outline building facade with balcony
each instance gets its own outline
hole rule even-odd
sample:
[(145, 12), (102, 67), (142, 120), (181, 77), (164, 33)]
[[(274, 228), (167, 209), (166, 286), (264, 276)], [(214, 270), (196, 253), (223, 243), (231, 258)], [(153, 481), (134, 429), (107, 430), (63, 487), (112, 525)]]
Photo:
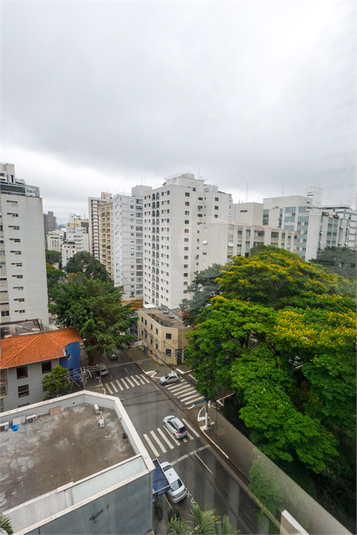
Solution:
[(99, 232), (99, 207), (104, 204), (112, 200), (112, 194), (108, 193), (102, 192), (100, 198), (89, 197), (88, 202), (88, 209), (89, 225), (88, 229), (89, 243), (89, 252), (98, 260), (100, 260)]
[(15, 178), (15, 170), (13, 164), (0, 164), (0, 321), (21, 321), (26, 319), (39, 318), (44, 324), (48, 326), (47, 287), (45, 251), (44, 243), (45, 239), (44, 232), (42, 201), (38, 187), (28, 185), (22, 180)]

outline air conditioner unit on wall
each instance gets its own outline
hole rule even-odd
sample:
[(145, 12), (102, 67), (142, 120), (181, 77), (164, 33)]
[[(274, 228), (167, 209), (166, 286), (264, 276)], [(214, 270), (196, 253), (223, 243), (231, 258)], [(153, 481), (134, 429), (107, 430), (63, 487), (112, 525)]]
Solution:
[(26, 421), (27, 423), (31, 423), (35, 420), (37, 419), (37, 415), (36, 414), (34, 415), (28, 416), (26, 417)]
[(9, 422), (5, 422), (1, 424), (0, 425), (0, 432), (5, 431), (7, 431), (9, 428), (10, 424)]

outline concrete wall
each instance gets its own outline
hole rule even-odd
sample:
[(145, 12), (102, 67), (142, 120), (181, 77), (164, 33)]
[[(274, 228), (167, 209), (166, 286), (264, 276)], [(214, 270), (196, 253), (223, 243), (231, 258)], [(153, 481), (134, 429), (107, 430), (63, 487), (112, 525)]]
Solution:
[[(28, 377), (21, 379), (17, 379), (17, 367), (7, 369), (7, 391), (8, 395), (3, 398), (4, 407), (4, 411), (8, 411), (19, 408), (23, 405), (33, 404), (44, 400), (45, 394), (42, 388), (42, 381), (46, 374), (42, 374), (42, 362), (38, 362), (27, 365)], [(18, 397), (18, 386), (29, 385), (29, 396)], [(59, 359), (51, 359), (52, 369), (59, 364)]]

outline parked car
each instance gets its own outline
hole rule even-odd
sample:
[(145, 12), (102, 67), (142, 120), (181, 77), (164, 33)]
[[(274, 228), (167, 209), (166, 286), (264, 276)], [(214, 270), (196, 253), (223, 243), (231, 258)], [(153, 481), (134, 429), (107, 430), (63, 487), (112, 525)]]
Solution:
[(117, 354), (113, 352), (110, 356), (110, 358), (109, 356), (110, 360), (118, 360), (118, 354)]
[(178, 418), (172, 415), (168, 415), (170, 416), (166, 416), (163, 420), (163, 425), (174, 435), (176, 439), (180, 439), (185, 437), (186, 435), (187, 437), (187, 430), (185, 426), (182, 421)]
[(107, 367), (103, 364), (100, 364), (98, 369), (94, 371), (94, 376), (95, 378), (99, 378), (99, 376), (104, 376), (109, 374)]
[(170, 486), (168, 493), (173, 503), (177, 503), (183, 499), (187, 496), (187, 490), (184, 484), (179, 477), (177, 473), (174, 469), (169, 462), (164, 462), (160, 464), (160, 465), (165, 475)]
[(166, 384), (175, 383), (180, 381), (180, 377), (177, 372), (171, 372), (168, 374), (160, 378), (160, 384), (164, 385), (165, 386)]

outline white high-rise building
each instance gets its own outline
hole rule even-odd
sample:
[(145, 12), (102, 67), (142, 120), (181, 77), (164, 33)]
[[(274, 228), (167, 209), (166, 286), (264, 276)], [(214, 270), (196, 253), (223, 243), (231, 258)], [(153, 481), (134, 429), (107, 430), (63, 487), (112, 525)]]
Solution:
[(124, 286), (124, 299), (130, 299), (134, 298), (139, 299), (143, 298), (144, 277), (143, 268), (144, 255), (143, 224), (143, 198), (151, 193), (152, 188), (148, 186), (137, 186), (132, 188), (131, 195), (119, 194), (113, 196), (113, 245), (114, 251), (113, 278), (115, 286)]
[(89, 252), (98, 260), (100, 260), (99, 230), (99, 207), (104, 204), (112, 200), (112, 194), (101, 192), (101, 198), (94, 198), (92, 197), (88, 199), (88, 208), (89, 226), (88, 230), (89, 238)]
[(200, 269), (200, 261), (202, 253), (203, 227), (206, 224), (230, 221), (232, 213), (232, 199), (230, 194), (218, 191), (218, 187), (207, 184), (201, 179), (196, 179), (191, 172), (167, 178), (162, 187), (154, 189), (144, 196), (144, 302), (156, 305), (164, 305), (172, 309), (178, 306), (187, 293), (187, 287)]
[(26, 185), (24, 181), (15, 178), (14, 164), (0, 164), (0, 314), (1, 322), (12, 322), (29, 319), (40, 319), (44, 325), (48, 325), (48, 306), (44, 236), (43, 214), (42, 201), (38, 187)]

